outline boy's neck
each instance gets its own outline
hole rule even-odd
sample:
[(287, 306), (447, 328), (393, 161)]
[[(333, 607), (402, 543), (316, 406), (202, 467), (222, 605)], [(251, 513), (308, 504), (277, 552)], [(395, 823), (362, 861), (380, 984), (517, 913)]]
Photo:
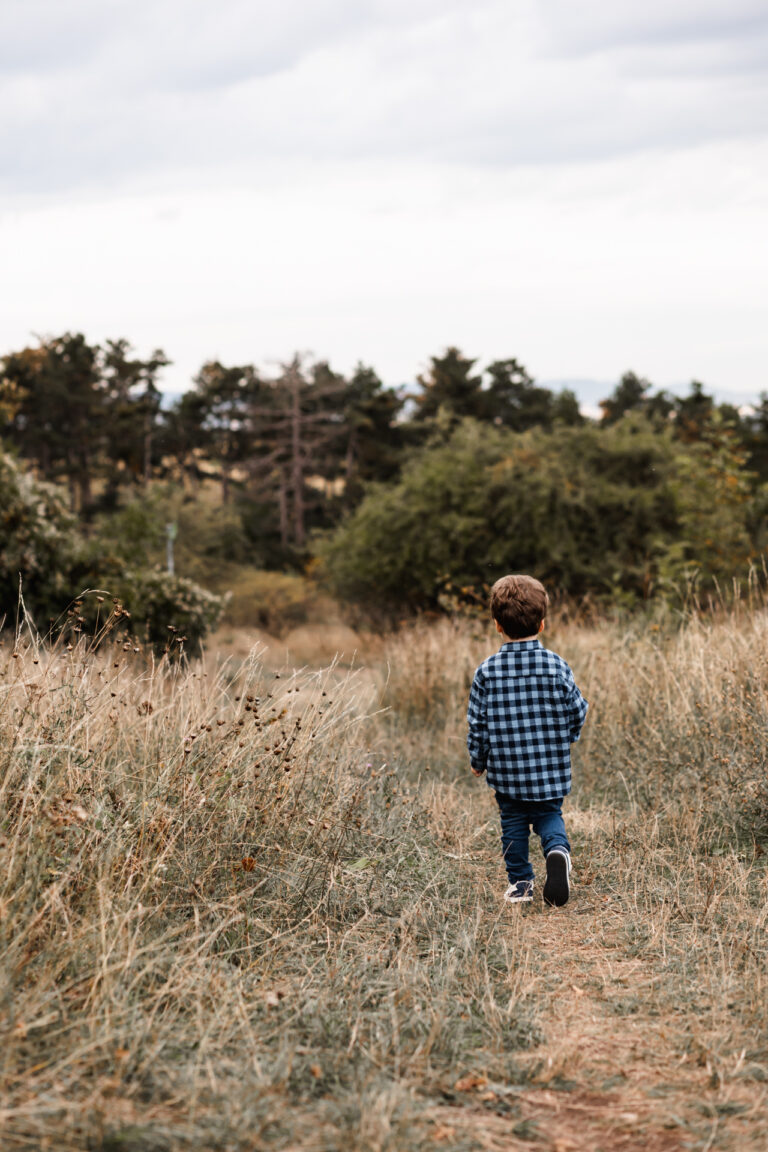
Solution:
[(494, 623), (498, 632), (501, 636), (504, 643), (522, 643), (537, 640), (544, 628), (545, 621), (543, 619), (536, 633), (526, 637), (518, 638), (514, 638), (507, 636), (499, 622), (494, 619)]

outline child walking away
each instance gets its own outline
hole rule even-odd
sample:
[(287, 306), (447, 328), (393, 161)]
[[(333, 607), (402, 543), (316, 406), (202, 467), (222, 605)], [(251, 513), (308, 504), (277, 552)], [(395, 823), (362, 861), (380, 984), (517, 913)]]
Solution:
[(589, 706), (577, 687), (570, 667), (561, 657), (543, 647), (538, 638), (544, 624), (549, 599), (542, 584), (529, 575), (505, 575), (491, 589), (490, 612), (503, 641), (501, 649), (478, 666), (472, 685), (468, 710), (468, 747), (473, 774), (480, 777), (484, 772), (489, 786), (493, 788), (500, 811), (503, 855), (509, 882), (504, 899), (513, 903), (532, 901), (535, 877), (529, 859), (530, 828), (539, 836), (547, 867), (543, 898), (549, 905), (563, 906), (569, 899), (570, 848), (562, 816), (562, 800), (571, 789), (570, 744), (578, 740)]

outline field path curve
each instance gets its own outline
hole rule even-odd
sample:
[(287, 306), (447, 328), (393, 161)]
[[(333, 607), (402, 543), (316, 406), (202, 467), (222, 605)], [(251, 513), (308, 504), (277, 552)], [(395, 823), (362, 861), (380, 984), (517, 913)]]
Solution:
[[(458, 1077), (445, 1102), (430, 1110), (434, 1146), (479, 1148), (492, 1152), (540, 1149), (549, 1152), (668, 1152), (731, 1149), (735, 1152), (763, 1152), (768, 1146), (768, 1085), (745, 1074), (748, 1053), (740, 1051), (729, 1067), (718, 1059), (711, 1024), (695, 996), (676, 995), (674, 956), (658, 961), (666, 943), (649, 924), (650, 946), (631, 943), (649, 879), (640, 869), (630, 890), (627, 862), (615, 874), (600, 877), (600, 847), (608, 842), (609, 815), (572, 812), (585, 863), (580, 879), (577, 850), (571, 902), (561, 910), (543, 906), (540, 885), (533, 904), (506, 908), (508, 920), (522, 919), (519, 926), (530, 945), (533, 993), (543, 1040), (521, 1056), (522, 1084), (502, 1085), (470, 1072)], [(491, 854), (477, 870), (478, 884), (495, 874), (498, 863)]]

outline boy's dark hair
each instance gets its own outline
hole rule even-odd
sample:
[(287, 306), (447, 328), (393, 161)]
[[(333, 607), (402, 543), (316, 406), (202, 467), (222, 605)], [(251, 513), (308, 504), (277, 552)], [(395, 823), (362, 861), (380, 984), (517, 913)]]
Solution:
[(549, 599), (543, 585), (536, 579), (527, 575), (507, 575), (496, 581), (491, 590), (490, 604), (492, 616), (501, 626), (505, 634), (511, 639), (519, 639), (536, 635), (546, 615)]

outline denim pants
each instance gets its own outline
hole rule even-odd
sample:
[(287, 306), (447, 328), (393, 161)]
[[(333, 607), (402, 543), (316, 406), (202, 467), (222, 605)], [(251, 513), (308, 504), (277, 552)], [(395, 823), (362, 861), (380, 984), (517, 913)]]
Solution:
[(500, 810), (502, 847), (506, 870), (510, 883), (533, 879), (534, 873), (529, 860), (529, 837), (531, 828), (540, 837), (542, 850), (545, 857), (555, 848), (563, 848), (570, 853), (570, 847), (566, 834), (562, 814), (563, 797), (546, 801), (529, 801), (519, 800), (499, 792), (494, 792)]

